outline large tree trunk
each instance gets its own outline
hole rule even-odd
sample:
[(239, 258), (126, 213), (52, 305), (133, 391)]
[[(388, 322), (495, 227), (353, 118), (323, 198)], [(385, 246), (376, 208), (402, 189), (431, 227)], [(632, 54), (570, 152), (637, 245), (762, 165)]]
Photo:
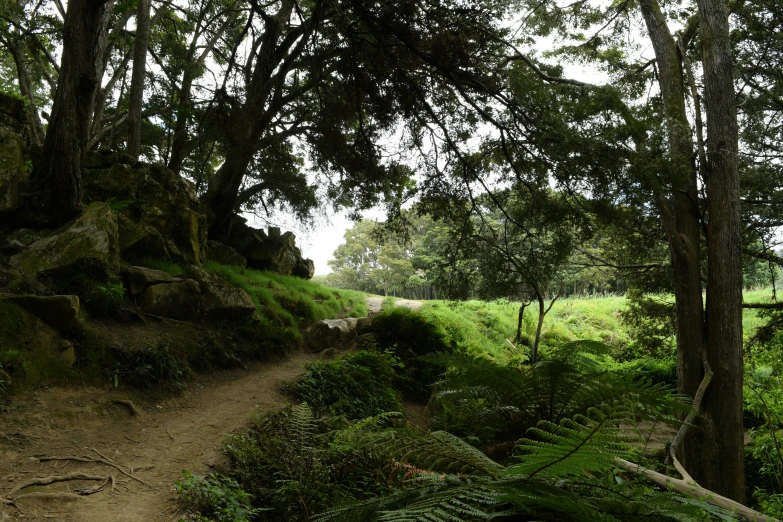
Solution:
[(202, 198), (202, 202), (208, 206), (212, 214), (209, 235), (213, 239), (226, 241), (229, 234), (233, 217), (238, 210), (238, 194), (246, 172), (253, 158), (253, 151), (239, 147), (231, 147), (226, 150), (225, 161), (216, 174), (207, 191)]
[(702, 47), (708, 143), (707, 185), (709, 218), (708, 239), (709, 260), (707, 294), (707, 356), (715, 374), (705, 397), (705, 419), (703, 426), (705, 438), (712, 443), (704, 448), (708, 475), (701, 485), (740, 503), (744, 501), (745, 486), (744, 475), (743, 417), (742, 288), (740, 190), (738, 163), (738, 130), (733, 79), (733, 63), (729, 33), (728, 10), (724, 0), (698, 0)]
[(140, 156), (141, 137), (141, 122), (148, 41), (150, 21), (150, 0), (138, 0), (136, 22), (136, 37), (134, 49), (133, 67), (131, 84), (129, 93), (127, 153), (135, 160)]
[[(685, 87), (682, 65), (677, 44), (669, 29), (665, 18), (656, 0), (640, 0), (640, 6), (656, 55), (670, 155), (670, 171), (667, 179), (674, 189), (669, 197), (659, 192), (657, 203), (670, 248), (676, 308), (678, 392), (694, 396), (703, 376), (701, 358), (704, 342), (704, 320), (700, 265), (700, 219), (698, 207), (697, 177), (693, 157), (693, 143), (685, 105)], [(681, 460), (697, 481), (707, 480), (702, 457), (702, 438), (698, 430), (691, 430), (683, 445)]]
[(95, 91), (99, 84), (98, 69), (106, 33), (107, 13), (112, 0), (70, 0), (64, 22), (62, 63), (53, 105), (52, 113), (46, 135), (41, 159), (36, 163), (31, 176), (32, 202), (22, 219), (43, 225), (59, 225), (81, 213), (82, 188), (81, 175), (83, 156), (88, 138), (92, 104)]

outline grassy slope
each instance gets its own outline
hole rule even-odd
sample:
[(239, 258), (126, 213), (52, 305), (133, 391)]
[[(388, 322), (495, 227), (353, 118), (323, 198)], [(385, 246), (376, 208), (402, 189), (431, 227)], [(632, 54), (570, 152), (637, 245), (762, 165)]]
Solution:
[[(502, 363), (522, 357), (519, 350), (514, 350), (506, 340), (515, 338), (519, 304), (501, 300), (492, 302), (474, 301), (461, 302), (439, 301), (427, 301), (420, 311), (438, 324), (445, 331), (448, 341), (471, 353), (484, 353)], [(542, 338), (543, 350), (548, 344), (583, 339), (595, 340), (622, 349), (633, 343), (629, 329), (621, 320), (620, 313), (625, 307), (625, 298), (621, 296), (570, 298), (557, 301), (546, 318)], [(532, 346), (538, 312), (532, 306), (525, 311), (521, 346)], [(762, 322), (755, 310), (744, 310), (743, 320), (746, 340)], [(771, 294), (768, 288), (745, 292), (745, 301), (760, 302), (768, 301)]]

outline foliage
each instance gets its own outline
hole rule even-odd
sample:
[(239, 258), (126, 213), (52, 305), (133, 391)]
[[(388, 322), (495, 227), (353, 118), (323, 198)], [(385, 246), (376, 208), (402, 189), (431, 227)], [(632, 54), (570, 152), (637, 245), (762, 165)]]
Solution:
[(396, 393), (392, 387), (395, 377), (395, 368), (401, 365), (393, 355), (371, 351), (361, 351), (343, 356), (334, 361), (315, 361), (306, 365), (304, 374), (294, 382), (285, 385), (285, 389), (296, 398), (312, 407), (315, 414), (333, 416), (343, 415), (350, 419), (361, 419), (388, 412), (401, 411), (402, 407)]
[(669, 296), (658, 296), (644, 293), (637, 289), (632, 289), (626, 295), (627, 307), (621, 313), (622, 320), (629, 328), (631, 337), (635, 341), (625, 354), (619, 355), (620, 360), (628, 360), (648, 356), (660, 358), (673, 356), (675, 351), (674, 312), (674, 304)]
[(352, 441), (364, 432), (385, 428), (391, 418), (387, 415), (366, 419), (354, 425), (347, 425), (341, 421), (315, 418), (307, 404), (283, 410), (268, 412), (253, 421), (252, 427), (246, 434), (229, 437), (224, 446), (230, 464), (231, 474), (254, 499), (254, 506), (265, 510), (258, 514), (258, 520), (267, 521), (287, 520), (293, 522), (308, 520), (310, 516), (326, 508), (350, 499), (362, 499), (372, 494), (384, 492), (387, 488), (379, 484), (376, 479), (387, 461), (358, 446)]
[(121, 383), (153, 390), (165, 394), (172, 394), (180, 392), (187, 386), (186, 382), (191, 370), (184, 354), (177, 354), (170, 349), (168, 344), (162, 343), (155, 347), (148, 347), (137, 351), (123, 352), (118, 355), (119, 359), (111, 369), (107, 369), (109, 379), (113, 386), (118, 387)]
[[(606, 370), (610, 347), (594, 341), (580, 341), (566, 344), (556, 350), (552, 350), (547, 358), (531, 366), (522, 368), (506, 367), (482, 358), (457, 354), (435, 354), (423, 358), (449, 368), (437, 387), (435, 395), (438, 401), (449, 405), (449, 414), (443, 417), (436, 415), (435, 424), (456, 434), (475, 437), (482, 448), (513, 442), (542, 422), (558, 424), (566, 419), (574, 419), (592, 409), (621, 404), (639, 420), (675, 422), (672, 416), (660, 416), (660, 411), (687, 411), (683, 397), (676, 395), (668, 385), (653, 382), (640, 373), (624, 369)], [(492, 426), (492, 431), (488, 433), (485, 426)]]
[(402, 363), (396, 372), (394, 383), (396, 388), (401, 389), (405, 395), (414, 400), (425, 401), (429, 398), (431, 385), (442, 371), (438, 366), (422, 362), (420, 357), (429, 353), (454, 350), (454, 344), (448, 342), (448, 334), (439, 323), (431, 317), (403, 307), (394, 307), (385, 309), (374, 317), (368, 325), (360, 330), (361, 334), (370, 333), (377, 349), (388, 351)]
[(516, 457), (510, 466), (502, 466), (458, 438), (443, 432), (412, 434), (408, 432), (386, 432), (372, 437), (369, 444), (379, 454), (392, 457), (412, 466), (414, 470), (405, 487), (388, 495), (332, 509), (314, 519), (320, 521), (421, 521), (430, 520), (475, 521), (520, 516), (542, 521), (585, 520), (620, 521), (653, 519), (664, 521), (704, 521), (712, 519), (734, 520), (729, 514), (704, 503), (666, 492), (656, 491), (615, 470), (615, 457), (629, 457), (628, 432), (619, 426), (634, 422), (635, 414), (626, 403), (618, 403), (588, 409), (585, 414), (563, 419), (560, 423), (542, 422), (517, 446)]
[(98, 283), (91, 287), (84, 297), (84, 301), (85, 305), (91, 312), (103, 315), (110, 315), (117, 311), (125, 296), (125, 289), (123, 283), (110, 281), (105, 283)]
[(205, 522), (250, 522), (260, 510), (251, 507), (252, 497), (243, 491), (237, 482), (230, 478), (215, 474), (211, 474), (204, 477), (195, 476), (189, 472), (184, 471), (184, 480), (175, 482), (175, 487), (178, 493), (190, 510), (197, 513), (197, 520)]

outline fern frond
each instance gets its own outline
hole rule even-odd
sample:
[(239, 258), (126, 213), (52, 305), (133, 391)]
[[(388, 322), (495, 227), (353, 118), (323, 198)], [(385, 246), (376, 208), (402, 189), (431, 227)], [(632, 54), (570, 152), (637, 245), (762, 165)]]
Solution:
[(442, 431), (413, 435), (408, 432), (400, 431), (389, 431), (377, 437), (372, 446), (375, 450), (381, 453), (418, 466), (431, 471), (465, 475), (481, 474), (494, 478), (498, 477), (504, 467), (489, 458), (477, 449), (451, 434)]
[(572, 419), (564, 419), (558, 424), (543, 420), (536, 428), (529, 429), (528, 434), (539, 440), (525, 438), (516, 448), (523, 454), (520, 458), (521, 462), (509, 467), (506, 472), (506, 476), (522, 475), (532, 478), (540, 475), (541, 478), (563, 478), (573, 476), (583, 476), (587, 472), (600, 472), (612, 468), (616, 457), (628, 457), (631, 453), (628, 446), (629, 436), (620, 423), (627, 420), (629, 412), (625, 409), (606, 405), (588, 411), (587, 415), (577, 415)]

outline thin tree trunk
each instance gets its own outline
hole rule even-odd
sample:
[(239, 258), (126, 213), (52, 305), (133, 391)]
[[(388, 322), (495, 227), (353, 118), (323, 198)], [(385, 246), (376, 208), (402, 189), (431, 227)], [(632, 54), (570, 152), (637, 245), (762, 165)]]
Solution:
[(531, 356), (531, 364), (536, 364), (538, 357), (538, 351), (541, 333), (546, 313), (544, 303), (543, 297), (539, 295), (537, 298), (539, 306), (539, 312), (537, 325), (534, 342), (533, 350)]
[(32, 201), (22, 219), (39, 224), (57, 225), (67, 221), (80, 213), (82, 209), (82, 194), (81, 173), (84, 150), (88, 139), (94, 93), (99, 84), (98, 69), (106, 33), (106, 28), (111, 0), (70, 0), (63, 27), (63, 50), (61, 68), (51, 116), (45, 139), (41, 158), (34, 167), (31, 177)]
[(128, 123), (128, 133), (127, 152), (134, 160), (138, 160), (140, 154), (141, 138), (141, 122), (148, 41), (150, 21), (150, 0), (138, 0), (137, 4), (136, 29), (136, 37), (134, 50), (133, 67), (131, 83), (129, 94)]
[(179, 98), (176, 111), (177, 117), (173, 135), (170, 158), (168, 164), (168, 168), (176, 173), (180, 173), (186, 154), (186, 149), (188, 140), (187, 131), (187, 126), (191, 111), (191, 92), (193, 76), (190, 72), (190, 68), (195, 67), (191, 64), (187, 64), (179, 94)]
[[(704, 315), (701, 286), (700, 245), (700, 217), (698, 207), (697, 175), (693, 157), (693, 144), (686, 110), (684, 77), (678, 46), (669, 29), (657, 0), (640, 0), (640, 6), (656, 56), (670, 153), (670, 170), (668, 177), (673, 189), (669, 198), (660, 192), (656, 201), (666, 233), (670, 249), (674, 283), (676, 320), (678, 392), (694, 396), (702, 379), (701, 353), (703, 349)], [(705, 479), (705, 468), (700, 461), (702, 453), (700, 430), (692, 430), (684, 442), (681, 460), (697, 480)]]
[(515, 342), (519, 343), (521, 340), (521, 332), (523, 324), (524, 312), (525, 308), (531, 303), (529, 302), (523, 302), (520, 306), (518, 315), (517, 334), (516, 332)]
[(715, 374), (705, 398), (703, 431), (710, 445), (704, 448), (709, 474), (703, 482), (703, 486), (740, 503), (744, 501), (745, 487), (744, 470), (743, 418), (742, 287), (740, 188), (738, 165), (738, 129), (733, 80), (733, 61), (730, 42), (727, 4), (722, 0), (697, 0), (700, 22), (703, 59), (704, 85), (708, 140), (707, 190), (709, 219), (708, 240), (709, 265), (708, 270), (707, 301), (708, 332), (707, 341), (708, 357)]
[(16, 43), (9, 40), (7, 46), (13, 57), (17, 70), (18, 82), (21, 95), (27, 100), (27, 105), (28, 125), (32, 142), (36, 146), (41, 146), (44, 134), (34, 96), (34, 90), (28, 73), (27, 66), (20, 50)]

